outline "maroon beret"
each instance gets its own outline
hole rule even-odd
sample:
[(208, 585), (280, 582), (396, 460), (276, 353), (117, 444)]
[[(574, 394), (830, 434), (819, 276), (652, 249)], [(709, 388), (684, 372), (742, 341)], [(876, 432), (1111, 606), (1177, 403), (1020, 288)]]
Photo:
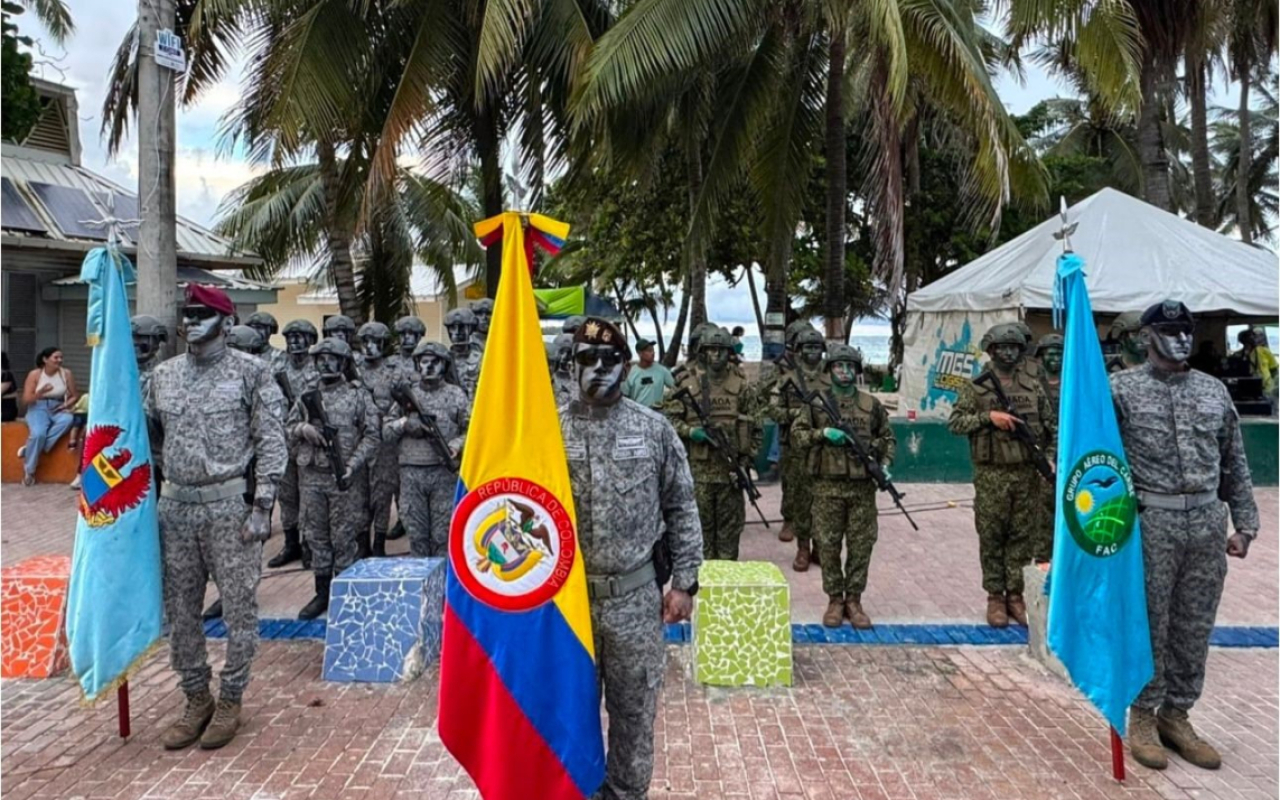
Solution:
[(235, 312), (235, 305), (223, 290), (213, 287), (191, 283), (187, 285), (185, 299), (186, 305), (202, 305), (210, 308), (225, 316), (233, 316)]
[(575, 344), (580, 343), (592, 345), (611, 345), (619, 349), (628, 361), (632, 358), (632, 353), (624, 335), (614, 324), (602, 318), (588, 316), (575, 332), (574, 337)]

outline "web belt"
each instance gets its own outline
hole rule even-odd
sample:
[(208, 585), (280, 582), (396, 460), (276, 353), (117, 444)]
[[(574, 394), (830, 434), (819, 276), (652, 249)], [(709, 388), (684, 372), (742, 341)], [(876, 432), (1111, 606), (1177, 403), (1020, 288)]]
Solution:
[(647, 561), (634, 570), (621, 575), (587, 575), (589, 599), (605, 599), (623, 596), (647, 584), (656, 584), (656, 572), (652, 561)]

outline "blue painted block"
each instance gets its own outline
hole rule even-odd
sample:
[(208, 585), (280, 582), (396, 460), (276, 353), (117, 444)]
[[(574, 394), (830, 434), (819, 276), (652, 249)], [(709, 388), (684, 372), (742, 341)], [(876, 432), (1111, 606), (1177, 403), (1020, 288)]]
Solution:
[(413, 680), (438, 656), (441, 642), (446, 568), (444, 559), (370, 558), (358, 562), (335, 578), (331, 587), (328, 620), (325, 629), (325, 655), (322, 675), (325, 680), (344, 682), (392, 682)]

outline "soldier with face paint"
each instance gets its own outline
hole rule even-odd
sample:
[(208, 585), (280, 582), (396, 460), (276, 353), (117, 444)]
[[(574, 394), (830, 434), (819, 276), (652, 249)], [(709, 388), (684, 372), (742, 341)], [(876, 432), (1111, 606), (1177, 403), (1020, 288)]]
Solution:
[[(297, 446), (290, 443), (288, 461), (278, 494), (285, 545), (266, 565), (271, 568), (280, 568), (301, 559), (304, 567), (310, 568), (310, 552), (300, 535), (298, 474), (297, 465)], [(286, 324), (283, 334), (286, 341), (286, 359), (284, 368), (277, 373), (277, 381), (283, 381), (290, 389), (289, 396), (294, 403), (306, 392), (319, 386), (319, 376), (315, 369), (309, 349), (317, 343), (317, 330), (308, 320), (295, 320)]]
[(345, 378), (352, 352), (345, 341), (330, 338), (322, 340), (310, 350), (319, 378), (320, 404), (329, 425), (334, 427), (345, 463), (344, 488), (340, 488), (322, 428), (322, 420), (312, 418), (301, 400), (294, 406), (287, 420), (289, 437), (297, 451), (302, 533), (310, 548), (316, 595), (299, 611), (298, 619), (313, 620), (328, 609), (331, 578), (354, 563), (359, 557), (359, 539), (367, 536), (367, 466), (375, 456), (380, 440), (381, 420), (374, 402), (367, 390), (351, 385)]
[[(1041, 364), (1041, 376), (1050, 405), (1056, 418), (1059, 414), (1061, 390), (1061, 372), (1063, 363), (1064, 339), (1060, 334), (1047, 334), (1039, 339), (1037, 350)], [(1054, 530), (1056, 515), (1056, 486), (1040, 480), (1038, 487), (1042, 495), (1043, 513), (1044, 517), (1037, 531), (1033, 545), (1033, 559), (1042, 562), (1052, 561)]]
[(141, 396), (145, 399), (148, 393), (150, 381), (155, 368), (160, 362), (159, 354), (163, 346), (168, 340), (168, 330), (158, 319), (149, 315), (137, 315), (131, 318), (131, 328), (133, 345), (139, 373)]
[(472, 336), (473, 343), (482, 349), (486, 346), (490, 323), (493, 314), (494, 302), (489, 298), (484, 298), (471, 305), (471, 309), (477, 320), (477, 327)]
[(262, 358), (265, 345), (264, 341), (255, 329), (245, 325), (235, 325), (229, 331), (227, 337), (227, 346), (234, 350), (256, 357)]
[[(815, 386), (839, 412), (841, 420), (830, 420), (819, 401), (797, 411), (791, 434), (792, 441), (804, 454), (807, 483), (812, 485), (806, 503), (812, 502), (812, 528), (821, 552), (821, 569), (824, 590), (830, 603), (822, 619), (823, 626), (837, 628), (847, 618), (855, 628), (870, 628), (873, 624), (860, 603), (866, 587), (870, 560), (878, 534), (875, 484), (861, 461), (854, 454), (840, 425), (847, 424), (887, 473), (895, 455), (896, 442), (886, 410), (874, 396), (856, 388), (857, 351), (841, 342), (832, 344), (827, 353), (826, 366), (829, 382), (824, 386)], [(841, 563), (842, 548), (846, 551), (843, 567)]]
[(279, 332), (279, 326), (274, 316), (267, 312), (256, 311), (247, 318), (245, 325), (254, 329), (261, 336), (263, 343), (263, 350), (258, 354), (267, 361), (273, 374), (284, 368), (286, 357), (285, 353), (272, 345), (270, 341), (272, 336)]
[[(713, 449), (711, 437), (693, 410), (673, 397), (664, 404), (664, 410), (688, 451), (704, 543), (703, 559), (737, 560), (740, 540), (745, 522), (745, 497), (731, 469)], [(722, 329), (714, 327), (707, 331), (699, 345), (697, 361), (678, 377), (674, 395), (687, 388), (734, 450), (730, 455), (748, 469), (761, 444), (762, 432), (757, 417), (756, 398), (748, 383), (729, 361), (732, 345), (731, 336)]]
[(1107, 363), (1108, 372), (1114, 373), (1142, 365), (1147, 359), (1147, 343), (1140, 334), (1141, 312), (1124, 312), (1116, 317), (1109, 329), (1109, 338), (1119, 343), (1121, 351), (1109, 359)]
[(804, 447), (790, 439), (791, 427), (796, 411), (804, 405), (797, 397), (795, 391), (803, 393), (826, 390), (830, 382), (823, 362), (827, 347), (823, 336), (810, 326), (798, 329), (789, 346), (789, 356), (779, 373), (770, 393), (771, 414), (778, 422), (782, 446), (779, 468), (783, 486), (781, 506), (784, 524), (779, 536), (780, 541), (798, 540), (797, 551), (792, 568), (799, 572), (807, 571), (818, 555), (811, 531), (811, 481)]
[(573, 365), (573, 335), (562, 333), (555, 337), (552, 346), (554, 352), (553, 369), (553, 386), (557, 408), (562, 407), (577, 397), (577, 385)]
[(394, 331), (397, 338), (397, 352), (388, 358), (387, 362), (399, 373), (401, 382), (412, 382), (417, 380), (417, 374), (413, 359), (413, 352), (426, 333), (426, 327), (422, 320), (414, 316), (404, 316), (397, 320), (394, 326)]
[[(1228, 568), (1227, 557), (1245, 558), (1260, 525), (1238, 419), (1231, 397), (1222, 382), (1188, 367), (1194, 333), (1194, 318), (1184, 304), (1170, 299), (1149, 308), (1140, 319), (1140, 333), (1146, 344), (1147, 363), (1112, 375), (1111, 387), (1121, 435), (1139, 505), (1148, 613), (1155, 675), (1130, 708), (1128, 743), (1134, 758), (1149, 768), (1162, 769), (1168, 764), (1162, 741), (1188, 762), (1206, 769), (1217, 769), (1221, 760), (1217, 750), (1198, 736), (1187, 714), (1202, 692), (1210, 637)], [(1228, 537), (1228, 510), (1236, 531)]]
[(477, 321), (474, 313), (468, 308), (451, 309), (445, 316), (444, 324), (449, 337), (453, 363), (462, 387), (470, 399), (474, 399), (476, 387), (478, 382), (483, 352), (473, 344), (472, 337), (477, 327)]
[[(389, 532), (391, 505), (398, 491), (399, 477), (397, 449), (394, 443), (382, 441), (374, 459), (367, 471), (368, 479), (367, 495), (369, 502), (368, 512), (372, 520), (373, 542), (370, 548), (367, 531), (361, 534), (359, 542), (361, 559), (371, 554), (379, 557), (386, 556), (385, 543)], [(405, 377), (384, 356), (390, 335), (386, 326), (379, 322), (369, 322), (360, 327), (358, 334), (364, 364), (361, 374), (361, 383), (371, 393), (381, 419), (386, 419), (394, 404), (391, 393), (393, 387), (405, 381)]]
[(363, 355), (359, 350), (354, 321), (347, 316), (340, 314), (329, 316), (322, 324), (322, 338), (331, 338), (345, 342), (351, 350), (347, 379), (351, 381), (359, 381), (359, 370), (363, 365)]
[[(697, 585), (702, 540), (686, 454), (673, 428), (662, 415), (621, 396), (623, 371), (631, 355), (621, 331), (604, 319), (588, 318), (573, 337), (578, 398), (559, 411), (577, 518), (577, 536), (587, 574), (595, 658), (609, 720), (606, 777), (599, 796), (613, 800), (641, 800), (647, 796), (652, 776), (656, 705), (665, 666), (663, 623), (688, 619)], [(664, 597), (654, 569), (653, 551), (662, 538), (671, 552), (671, 588)]]
[(952, 433), (969, 437), (975, 489), (974, 514), (979, 540), (984, 589), (988, 592), (987, 621), (994, 627), (1006, 627), (1011, 616), (1018, 624), (1026, 625), (1022, 567), (1031, 562), (1033, 542), (1044, 524), (1042, 492), (1034, 487), (1043, 481), (1035, 467), (1030, 449), (1015, 434), (1015, 426), (1025, 423), (1051, 461), (1056, 439), (1056, 419), (1041, 380), (1028, 374), (1021, 366), (1026, 347), (1024, 335), (1012, 324), (1004, 323), (994, 326), (982, 339), (991, 359), (984, 372), (992, 372), (1024, 422), (1004, 411), (990, 385), (964, 384), (960, 390), (948, 422)]
[[(144, 401), (155, 462), (164, 472), (158, 505), (171, 662), (187, 700), (183, 716), (161, 735), (165, 749), (180, 749), (199, 741), (204, 748), (218, 748), (231, 741), (238, 727), (241, 703), (258, 637), (256, 592), (261, 572), (261, 549), (271, 530), (271, 512), (286, 458), (282, 395), (262, 361), (228, 349), (225, 342), (235, 309), (230, 299), (221, 290), (189, 284), (181, 317), (181, 331), (189, 346), (186, 354), (157, 365)], [(212, 697), (201, 609), (206, 583), (212, 575), (225, 606), (227, 646), (218, 702)], [(252, 504), (246, 503), (247, 477), (253, 478)]]
[[(401, 511), (410, 540), (411, 554), (415, 557), (445, 556), (458, 478), (425, 425), (416, 412), (407, 412), (397, 403), (384, 423), (383, 438), (398, 448)], [(459, 462), (470, 418), (470, 400), (460, 386), (453, 368), (451, 349), (439, 343), (422, 340), (413, 354), (420, 379), (409, 385), (418, 407), (432, 416), (455, 463)]]

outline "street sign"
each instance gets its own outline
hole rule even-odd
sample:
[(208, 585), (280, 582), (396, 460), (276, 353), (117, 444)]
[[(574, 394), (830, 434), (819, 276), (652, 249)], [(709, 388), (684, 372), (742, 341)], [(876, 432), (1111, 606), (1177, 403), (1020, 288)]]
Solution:
[(185, 54), (181, 38), (168, 28), (157, 31), (154, 53), (155, 62), (160, 66), (179, 72), (186, 71)]

